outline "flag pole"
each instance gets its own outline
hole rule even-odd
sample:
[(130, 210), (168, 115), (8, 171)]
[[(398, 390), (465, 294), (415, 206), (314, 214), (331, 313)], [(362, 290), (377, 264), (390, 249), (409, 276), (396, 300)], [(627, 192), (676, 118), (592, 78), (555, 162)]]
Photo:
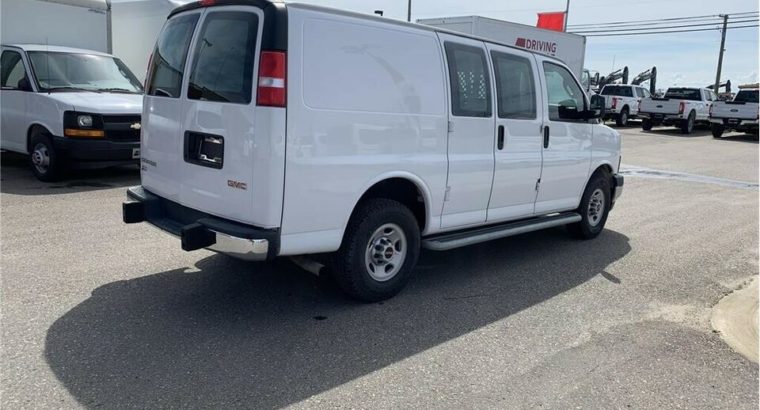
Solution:
[(566, 5), (564, 20), (563, 31), (567, 32), (567, 26), (569, 14), (569, 10), (570, 0), (567, 0)]

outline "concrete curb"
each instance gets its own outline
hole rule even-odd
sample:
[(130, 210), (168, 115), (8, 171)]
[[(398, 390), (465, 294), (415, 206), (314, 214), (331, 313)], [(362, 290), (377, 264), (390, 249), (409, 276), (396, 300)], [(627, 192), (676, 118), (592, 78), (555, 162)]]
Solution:
[(758, 364), (758, 290), (758, 277), (754, 276), (749, 284), (729, 294), (719, 301), (713, 309), (711, 321), (712, 327), (721, 334), (722, 338), (732, 349)]

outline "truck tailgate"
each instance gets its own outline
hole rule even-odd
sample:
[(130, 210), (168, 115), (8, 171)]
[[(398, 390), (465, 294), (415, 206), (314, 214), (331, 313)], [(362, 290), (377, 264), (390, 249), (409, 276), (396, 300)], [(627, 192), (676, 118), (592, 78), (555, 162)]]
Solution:
[(661, 98), (646, 98), (641, 101), (638, 112), (660, 114), (678, 114), (679, 110), (680, 100)]
[(753, 120), (758, 118), (758, 103), (738, 102), (730, 102), (720, 101), (714, 103), (712, 107), (712, 112), (711, 116), (714, 118), (730, 118), (746, 120)]

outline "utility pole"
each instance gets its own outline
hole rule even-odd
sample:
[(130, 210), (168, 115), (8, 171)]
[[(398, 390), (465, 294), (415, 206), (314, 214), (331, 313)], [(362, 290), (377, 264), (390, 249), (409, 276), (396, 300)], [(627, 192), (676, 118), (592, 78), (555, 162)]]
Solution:
[(726, 34), (727, 30), (728, 14), (724, 15), (720, 15), (723, 17), (723, 24), (721, 42), (718, 62), (716, 78), (714, 86), (714, 91), (717, 95), (719, 90), (720, 85), (722, 65), (724, 52)]
[(407, 21), (410, 22), (411, 22), (411, 14), (412, 0), (408, 0), (408, 4)]
[(567, 32), (567, 27), (569, 15), (569, 10), (570, 0), (567, 0), (566, 5), (564, 20), (563, 31)]

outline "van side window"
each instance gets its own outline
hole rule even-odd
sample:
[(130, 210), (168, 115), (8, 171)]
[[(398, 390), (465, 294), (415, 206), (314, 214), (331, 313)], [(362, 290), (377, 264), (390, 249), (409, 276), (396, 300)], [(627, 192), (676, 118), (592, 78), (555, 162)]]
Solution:
[(499, 118), (518, 119), (536, 119), (536, 98), (534, 78), (530, 61), (525, 58), (492, 51), (491, 55), (494, 66), (497, 98), (497, 113)]
[(232, 103), (249, 104), (252, 98), (253, 73), (258, 27), (258, 18), (256, 14), (244, 12), (217, 12), (208, 14), (204, 21), (193, 55), (194, 61), (190, 76), (187, 95), (189, 99)]
[(641, 88), (635, 87), (634, 90), (634, 95), (636, 98), (640, 98), (643, 97), (643, 92)]
[(485, 53), (483, 49), (477, 47), (445, 42), (445, 47), (450, 79), (452, 107), (452, 114), (456, 116), (477, 117), (491, 117), (491, 89)]
[(3, 89), (18, 89), (18, 82), (25, 77), (25, 72), (23, 62), (20, 53), (12, 51), (3, 51), (0, 60), (0, 69), (1, 85)]
[(147, 95), (178, 98), (180, 94), (187, 54), (194, 30), (200, 14), (192, 14), (170, 19), (166, 24), (160, 35), (153, 53), (148, 73), (146, 91)]
[(548, 99), (549, 119), (555, 121), (561, 120), (559, 113), (559, 107), (580, 111), (585, 110), (585, 98), (583, 92), (569, 71), (563, 67), (552, 63), (544, 62), (543, 65)]
[(651, 95), (649, 91), (647, 89), (643, 88), (642, 87), (641, 91), (643, 95), (644, 98), (648, 98), (652, 96)]

